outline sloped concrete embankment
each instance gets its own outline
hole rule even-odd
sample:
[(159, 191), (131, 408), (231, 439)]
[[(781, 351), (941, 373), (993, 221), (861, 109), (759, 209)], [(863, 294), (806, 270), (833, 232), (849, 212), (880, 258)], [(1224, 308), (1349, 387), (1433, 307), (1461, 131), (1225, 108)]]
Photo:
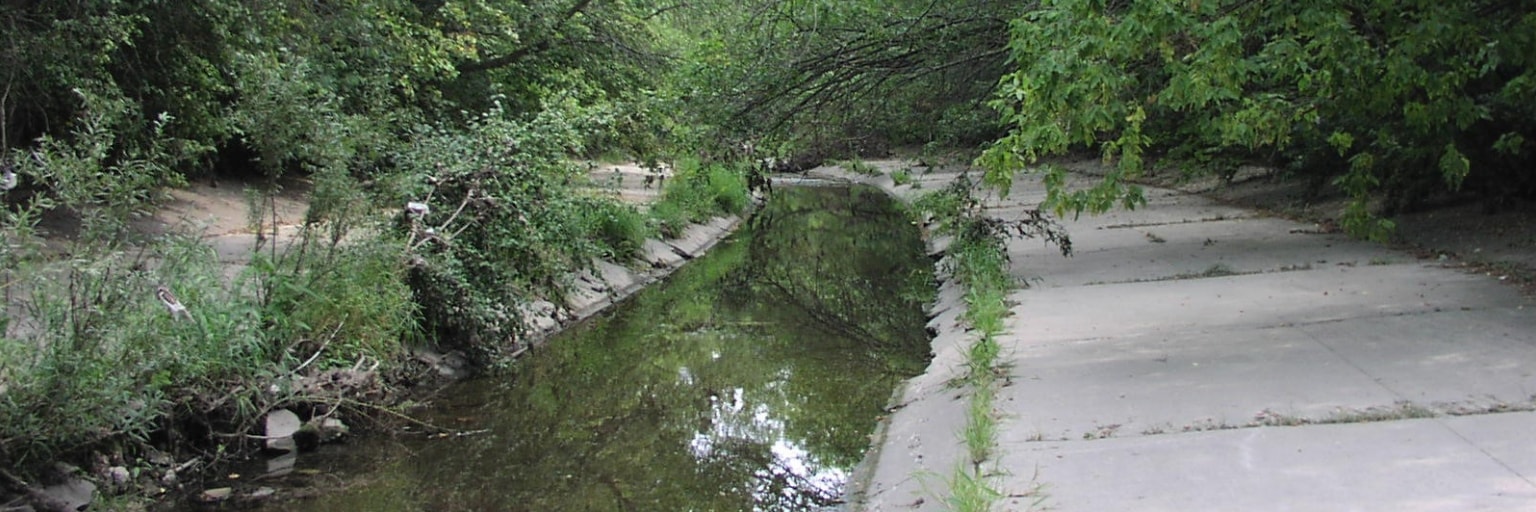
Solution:
[[(953, 384), (966, 375), (967, 350), (980, 336), (961, 320), (966, 310), (964, 287), (946, 272), (945, 252), (952, 241), (947, 237), (931, 235), (935, 226), (929, 218), (922, 225), (929, 254), (935, 261), (938, 292), (934, 303), (929, 307), (927, 328), (934, 334), (931, 344), (933, 358), (924, 373), (905, 382), (894, 394), (885, 419), (877, 427), (869, 454), (849, 482), (847, 493), (849, 509), (874, 511), (923, 509), (942, 510), (956, 466), (968, 458), (960, 435), (967, 423), (968, 389)], [(893, 171), (914, 168), (910, 162), (892, 161), (866, 162), (881, 172), (874, 176), (851, 173), (837, 167), (820, 167), (809, 174), (875, 186), (908, 203), (930, 192), (942, 189), (960, 177), (962, 169), (913, 169), (911, 183), (899, 185), (889, 176)]]
[(556, 332), (564, 325), (590, 317), (647, 286), (669, 275), (688, 261), (700, 256), (732, 233), (743, 222), (739, 216), (716, 217), (705, 223), (689, 225), (677, 239), (648, 239), (644, 245), (639, 265), (627, 265), (605, 260), (593, 260), (593, 270), (584, 270), (577, 274), (568, 294), (566, 304), (558, 305), (546, 302), (533, 303), (529, 319), (537, 338), (543, 338)]
[[(1077, 256), (1067, 260), (1026, 242), (1010, 246), (1014, 276), (1035, 286), (1016, 291), (1003, 352), (1016, 380), (998, 396), (1004, 423), (999, 440), (1006, 495), (1042, 490), (1053, 510), (1536, 510), (1536, 453), (1529, 450), (1529, 433), (1536, 430), (1536, 320), (1530, 299), (1495, 279), (1304, 225), (1171, 190), (1149, 189), (1146, 208), (1069, 221)], [(991, 213), (1006, 217), (1043, 199), (1043, 185), (1024, 179)]]
[[(535, 298), (519, 306), (530, 332), (530, 343), (522, 344), (516, 354), (542, 342), (565, 327), (597, 313), (670, 274), (686, 262), (703, 254), (734, 231), (743, 220), (733, 215), (689, 225), (675, 239), (647, 239), (637, 260), (623, 262), (594, 259), (589, 270), (583, 270), (574, 275), (563, 304)], [(247, 267), (260, 238), (248, 227), (244, 186), (215, 187), (200, 183), (187, 190), (172, 191), (173, 199), (152, 219), (141, 223), (140, 229), (152, 234), (162, 234), (177, 229), (189, 229), (202, 234), (201, 239), (213, 249), (227, 276), (232, 278)], [(660, 199), (666, 173), (655, 174), (656, 181), (646, 180), (650, 173), (632, 164), (595, 167), (589, 177), (603, 191), (618, 200), (646, 207)], [(296, 183), (293, 188), (274, 200), (273, 205), (276, 210), (263, 230), (271, 230), (272, 243), (280, 252), (293, 245), (299, 236), (299, 223), (307, 206), (307, 183)], [(416, 356), (446, 376), (463, 376), (467, 370), (467, 361), (456, 355), (442, 354), (423, 347)]]
[[(1017, 381), (998, 398), (1006, 406), (1000, 465), (1008, 471), (1006, 491), (1011, 494), (1042, 486), (1055, 510), (1536, 510), (1536, 463), (1524, 435), (1536, 428), (1531, 396), (1536, 387), (1536, 321), (1528, 298), (1493, 279), (1302, 225), (1170, 190), (1149, 189), (1146, 208), (1069, 221), (1078, 256), (1066, 261), (1024, 244), (1011, 247), (1016, 277), (1036, 284), (1017, 293), (1005, 349)], [(1004, 216), (1043, 197), (1041, 184), (1025, 180), (994, 212)]]
[[(522, 306), (531, 332), (531, 341), (523, 345), (524, 349), (542, 342), (566, 327), (594, 315), (667, 276), (691, 260), (704, 254), (735, 231), (743, 220), (737, 216), (726, 216), (687, 226), (677, 238), (645, 240), (639, 259), (622, 263), (594, 259), (591, 270), (584, 270), (574, 275), (564, 305), (538, 300)], [(11, 476), (7, 485), (28, 491), (30, 500), (55, 510), (87, 509), (97, 498), (98, 485), (89, 480), (73, 474), (63, 477), (62, 483), (44, 488), (30, 488)], [(234, 229), (210, 232), (205, 226), (203, 240), (214, 248), (227, 276), (237, 275), (248, 265), (256, 240), (256, 236)], [(269, 447), (292, 451), (295, 434), (299, 429), (299, 419), (286, 409), (277, 409), (265, 418)], [(415, 357), (434, 368), (444, 377), (456, 378), (468, 375), (467, 361), (463, 357), (422, 349)], [(237, 498), (229, 487), (211, 489), (197, 496), (199, 500), (214, 502)], [(186, 470), (200, 461), (194, 458), (161, 478), (164, 483), (189, 478)], [(376, 378), (372, 371), (348, 372), (348, 386), (354, 381), (360, 387)], [(290, 226), (283, 226), (279, 244), (292, 242), (295, 230)], [(274, 418), (291, 417), (281, 434), (273, 434)], [(342, 373), (322, 374), (329, 385), (340, 385), (329, 379)], [(336, 423), (338, 431), (345, 431), (339, 420), (327, 419), (322, 424)], [(270, 488), (253, 489), (254, 494), (270, 493)], [(127, 469), (113, 467), (123, 473), (127, 476)], [(260, 499), (240, 495), (239, 499)]]
[[(1192, 195), (1152, 187), (1145, 208), (1068, 220), (1076, 255), (1068, 259), (1035, 240), (1016, 240), (1009, 245), (1013, 276), (1022, 286), (1013, 293), (1001, 360), (1010, 373), (995, 402), (1001, 421), (995, 469), (1002, 510), (1200, 510), (1536, 510), (1536, 452), (1529, 447), (1536, 428), (1536, 302), (1493, 276), (1466, 272), (1455, 261), (1427, 259)], [(961, 458), (962, 394), (944, 382), (960, 373), (963, 333), (949, 332), (959, 295), (950, 288), (935, 309), (935, 360), (928, 373), (913, 380), (902, 391), (860, 489), (865, 510), (943, 510), (944, 474)], [(1044, 198), (1044, 186), (1023, 176), (1005, 200), (989, 200), (988, 215), (1012, 219)]]

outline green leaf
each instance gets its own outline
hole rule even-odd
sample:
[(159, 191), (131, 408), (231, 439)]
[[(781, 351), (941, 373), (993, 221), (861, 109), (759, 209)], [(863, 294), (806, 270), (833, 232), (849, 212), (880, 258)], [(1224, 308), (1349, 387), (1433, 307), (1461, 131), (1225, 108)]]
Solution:
[(1452, 144), (1447, 144), (1439, 162), (1439, 168), (1448, 187), (1454, 191), (1460, 189), (1465, 179), (1470, 172), (1470, 161)]

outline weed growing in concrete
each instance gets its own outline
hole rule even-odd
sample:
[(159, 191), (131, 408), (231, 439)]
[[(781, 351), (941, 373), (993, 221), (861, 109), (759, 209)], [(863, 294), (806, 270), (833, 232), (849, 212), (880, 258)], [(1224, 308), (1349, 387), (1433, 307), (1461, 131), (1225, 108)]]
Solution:
[(962, 463), (957, 466), (954, 479), (951, 483), (950, 494), (947, 499), (949, 510), (956, 512), (986, 512), (992, 510), (993, 504), (1002, 498), (1002, 494), (991, 487), (984, 476)]
[(871, 176), (869, 177), (879, 176), (881, 173), (879, 169), (873, 165), (858, 159), (851, 159), (839, 163), (838, 165), (847, 171), (864, 176)]
[(1373, 407), (1362, 410), (1339, 410), (1329, 417), (1316, 423), (1332, 424), (1337, 423), (1359, 423), (1413, 419), (1432, 418), (1439, 415), (1430, 408), (1409, 402), (1400, 402), (1388, 407)]
[(991, 458), (995, 446), (997, 430), (997, 419), (993, 410), (993, 402), (996, 391), (986, 392), (979, 389), (971, 394), (967, 410), (967, 425), (963, 433), (963, 437), (972, 465), (979, 466)]
[(980, 335), (967, 350), (966, 373), (962, 379), (971, 389), (967, 410), (967, 423), (962, 432), (969, 463), (958, 465), (952, 478), (948, 502), (953, 510), (989, 510), (1002, 495), (991, 487), (982, 467), (994, 456), (998, 426), (993, 404), (999, 386), (998, 369), (1001, 348), (995, 336), (1003, 331), (1008, 309), (1006, 297), (1013, 281), (1008, 274), (1008, 264), (1003, 238), (1011, 229), (993, 220), (976, 216), (980, 204), (970, 195), (969, 186), (962, 180), (960, 184), (930, 195), (919, 201), (918, 207), (939, 219), (943, 228), (957, 237), (948, 259), (949, 270), (966, 288), (966, 310), (963, 316)]
[(913, 183), (913, 179), (910, 168), (904, 168), (891, 173), (891, 176), (895, 185), (900, 186), (911, 184)]

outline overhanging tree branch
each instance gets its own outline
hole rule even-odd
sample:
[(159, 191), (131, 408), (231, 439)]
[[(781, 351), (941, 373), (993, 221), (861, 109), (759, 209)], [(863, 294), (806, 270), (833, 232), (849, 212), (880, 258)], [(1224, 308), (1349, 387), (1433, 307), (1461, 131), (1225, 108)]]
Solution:
[(556, 39), (560, 36), (571, 19), (583, 12), (592, 4), (592, 0), (578, 0), (563, 12), (561, 18), (544, 38), (536, 42), (518, 49), (506, 54), (477, 61), (462, 63), (457, 66), (457, 70), (461, 73), (473, 73), (495, 69), (511, 65), (533, 55), (547, 51), (552, 48)]

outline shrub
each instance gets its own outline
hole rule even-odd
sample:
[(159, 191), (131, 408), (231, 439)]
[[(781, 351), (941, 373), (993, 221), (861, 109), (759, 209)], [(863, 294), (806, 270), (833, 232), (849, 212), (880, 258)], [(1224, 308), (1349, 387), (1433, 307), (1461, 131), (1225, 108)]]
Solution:
[(587, 228), (591, 233), (592, 238), (597, 241), (604, 256), (617, 259), (627, 259), (639, 255), (645, 240), (653, 236), (655, 230), (648, 222), (646, 215), (631, 205), (624, 204), (601, 198), (587, 198), (582, 209), (587, 217)]
[(660, 200), (651, 207), (651, 215), (661, 232), (669, 236), (676, 236), (686, 223), (703, 221), (716, 216), (728, 214), (741, 214), (747, 211), (751, 203), (751, 197), (746, 181), (744, 167), (719, 164), (701, 166), (696, 159), (680, 159), (673, 177), (668, 180)]
[(881, 173), (878, 168), (864, 161), (856, 159), (852, 159), (838, 163), (844, 169), (857, 174), (867, 176), (879, 176)]
[(718, 164), (713, 164), (706, 169), (708, 188), (708, 194), (713, 197), (714, 205), (718, 208), (717, 213), (723, 213), (740, 215), (745, 212), (750, 204), (751, 198), (743, 172)]

